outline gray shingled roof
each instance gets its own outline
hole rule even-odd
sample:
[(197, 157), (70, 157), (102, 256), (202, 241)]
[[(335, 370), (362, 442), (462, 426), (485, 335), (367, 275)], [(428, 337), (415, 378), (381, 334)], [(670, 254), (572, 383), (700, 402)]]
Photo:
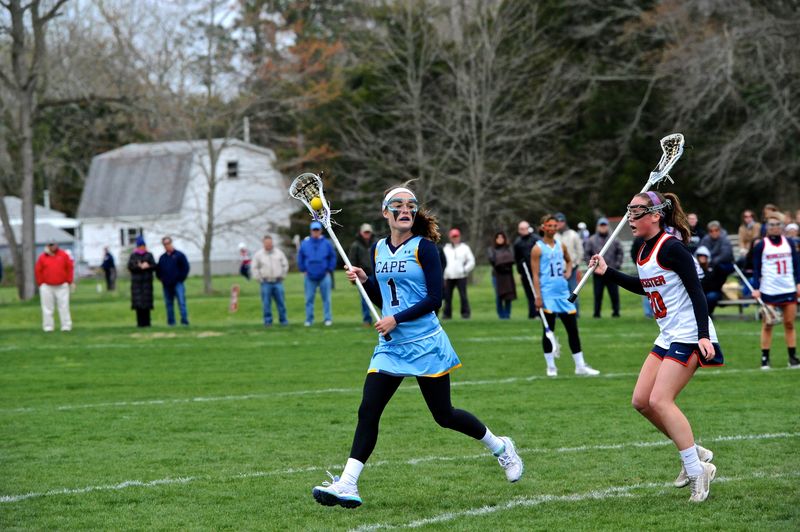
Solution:
[(185, 191), (190, 179), (195, 143), (181, 142), (148, 144), (131, 144), (95, 157), (92, 162), (82, 195), (77, 218), (162, 215), (178, 213), (182, 205)]

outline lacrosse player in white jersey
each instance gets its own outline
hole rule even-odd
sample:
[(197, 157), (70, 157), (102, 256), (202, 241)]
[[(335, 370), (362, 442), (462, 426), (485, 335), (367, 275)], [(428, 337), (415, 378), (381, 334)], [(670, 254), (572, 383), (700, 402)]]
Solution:
[(431, 414), (440, 426), (465, 434), (483, 443), (496, 457), (508, 481), (515, 482), (521, 477), (524, 467), (511, 438), (496, 436), (472, 413), (452, 407), (450, 395), (450, 372), (460, 367), (461, 363), (436, 315), (436, 310), (441, 306), (443, 277), (441, 264), (435, 242), (441, 238), (435, 217), (419, 206), (416, 196), (407, 184), (387, 190), (381, 204), (382, 213), (390, 229), (390, 236), (377, 242), (371, 250), (374, 274), (369, 276), (360, 268), (351, 266), (346, 273), (350, 281), (361, 283), (372, 301), (382, 309), (382, 317), (374, 327), (381, 334), (368, 369), (350, 455), (340, 478), (330, 474), (332, 481), (313, 488), (312, 495), (321, 505), (354, 508), (363, 504), (357, 486), (358, 478), (377, 441), (380, 418), (384, 409), (405, 377), (415, 377)]
[(716, 467), (711, 463), (713, 452), (695, 444), (691, 425), (674, 401), (699, 367), (723, 365), (723, 357), (711, 319), (692, 255), (685, 244), (690, 238), (689, 223), (676, 195), (649, 191), (635, 195), (628, 206), (629, 224), (634, 236), (646, 239), (637, 254), (638, 276), (630, 276), (608, 267), (600, 255), (593, 255), (589, 265), (597, 264), (596, 274), (608, 276), (609, 280), (632, 292), (648, 296), (660, 333), (641, 369), (632, 397), (632, 405), (657, 428), (674, 442), (681, 455), (682, 469), (674, 483), (676, 487), (691, 486), (690, 502), (702, 502), (708, 497), (710, 486), (716, 475)]
[[(754, 246), (753, 251), (754, 278), (753, 283), (753, 297), (760, 298), (768, 305), (782, 308), (786, 344), (788, 349), (789, 367), (800, 368), (800, 362), (796, 354), (796, 340), (795, 321), (797, 310), (797, 301), (800, 296), (800, 255), (787, 237), (782, 235), (784, 216), (780, 212), (774, 211), (768, 215), (766, 237)], [(773, 324), (765, 315), (762, 323), (761, 338), (761, 368), (766, 370), (770, 368), (770, 352)]]

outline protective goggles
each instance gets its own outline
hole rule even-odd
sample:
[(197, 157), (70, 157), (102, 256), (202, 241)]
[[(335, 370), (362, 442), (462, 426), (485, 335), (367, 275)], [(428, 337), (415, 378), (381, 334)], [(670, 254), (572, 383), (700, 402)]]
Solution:
[(393, 197), (383, 202), (384, 207), (391, 212), (398, 213), (404, 208), (408, 211), (415, 216), (419, 209), (419, 204), (417, 200), (412, 198), (405, 198)]
[(643, 217), (648, 214), (662, 214), (663, 210), (670, 208), (672, 204), (670, 200), (666, 200), (665, 202), (655, 205), (650, 206), (638, 204), (630, 204), (626, 207), (629, 217), (635, 220), (641, 219)]

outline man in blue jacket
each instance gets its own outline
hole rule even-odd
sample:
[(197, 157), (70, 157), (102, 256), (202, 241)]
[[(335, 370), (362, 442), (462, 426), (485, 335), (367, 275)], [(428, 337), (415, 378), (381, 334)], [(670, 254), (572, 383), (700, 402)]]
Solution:
[(190, 266), (186, 257), (183, 253), (174, 248), (171, 237), (166, 236), (161, 240), (166, 252), (159, 257), (156, 274), (163, 287), (163, 293), (167, 314), (167, 322), (170, 327), (175, 325), (174, 302), (177, 297), (182, 326), (189, 326), (184, 283), (190, 270)]
[(307, 327), (311, 326), (314, 320), (314, 299), (317, 288), (319, 288), (323, 303), (324, 323), (327, 327), (332, 325), (331, 300), (331, 273), (336, 269), (336, 256), (333, 246), (322, 234), (323, 227), (320, 222), (315, 221), (310, 224), (310, 236), (305, 238), (301, 243), (298, 253), (297, 261), (299, 270), (305, 274), (305, 296), (306, 318), (304, 325)]

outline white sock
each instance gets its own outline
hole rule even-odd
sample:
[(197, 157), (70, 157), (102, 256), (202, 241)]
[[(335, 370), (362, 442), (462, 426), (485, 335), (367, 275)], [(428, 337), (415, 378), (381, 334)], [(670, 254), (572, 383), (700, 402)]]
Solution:
[(342, 481), (349, 484), (356, 485), (361, 472), (365, 464), (353, 458), (349, 458), (346, 464), (340, 479)]
[(684, 466), (688, 476), (695, 477), (703, 473), (703, 467), (698, 456), (697, 449), (694, 445), (689, 448), (679, 451)]
[(503, 453), (505, 446), (504, 442), (499, 438), (492, 433), (487, 426), (485, 436), (480, 440), (496, 457)]
[(576, 367), (583, 367), (585, 364), (582, 351), (579, 352), (571, 354), (575, 363)]
[(549, 352), (551, 353), (544, 353), (544, 357), (546, 361), (547, 365), (548, 368), (552, 368), (554, 369), (556, 368), (555, 363), (555, 357), (553, 352)]

